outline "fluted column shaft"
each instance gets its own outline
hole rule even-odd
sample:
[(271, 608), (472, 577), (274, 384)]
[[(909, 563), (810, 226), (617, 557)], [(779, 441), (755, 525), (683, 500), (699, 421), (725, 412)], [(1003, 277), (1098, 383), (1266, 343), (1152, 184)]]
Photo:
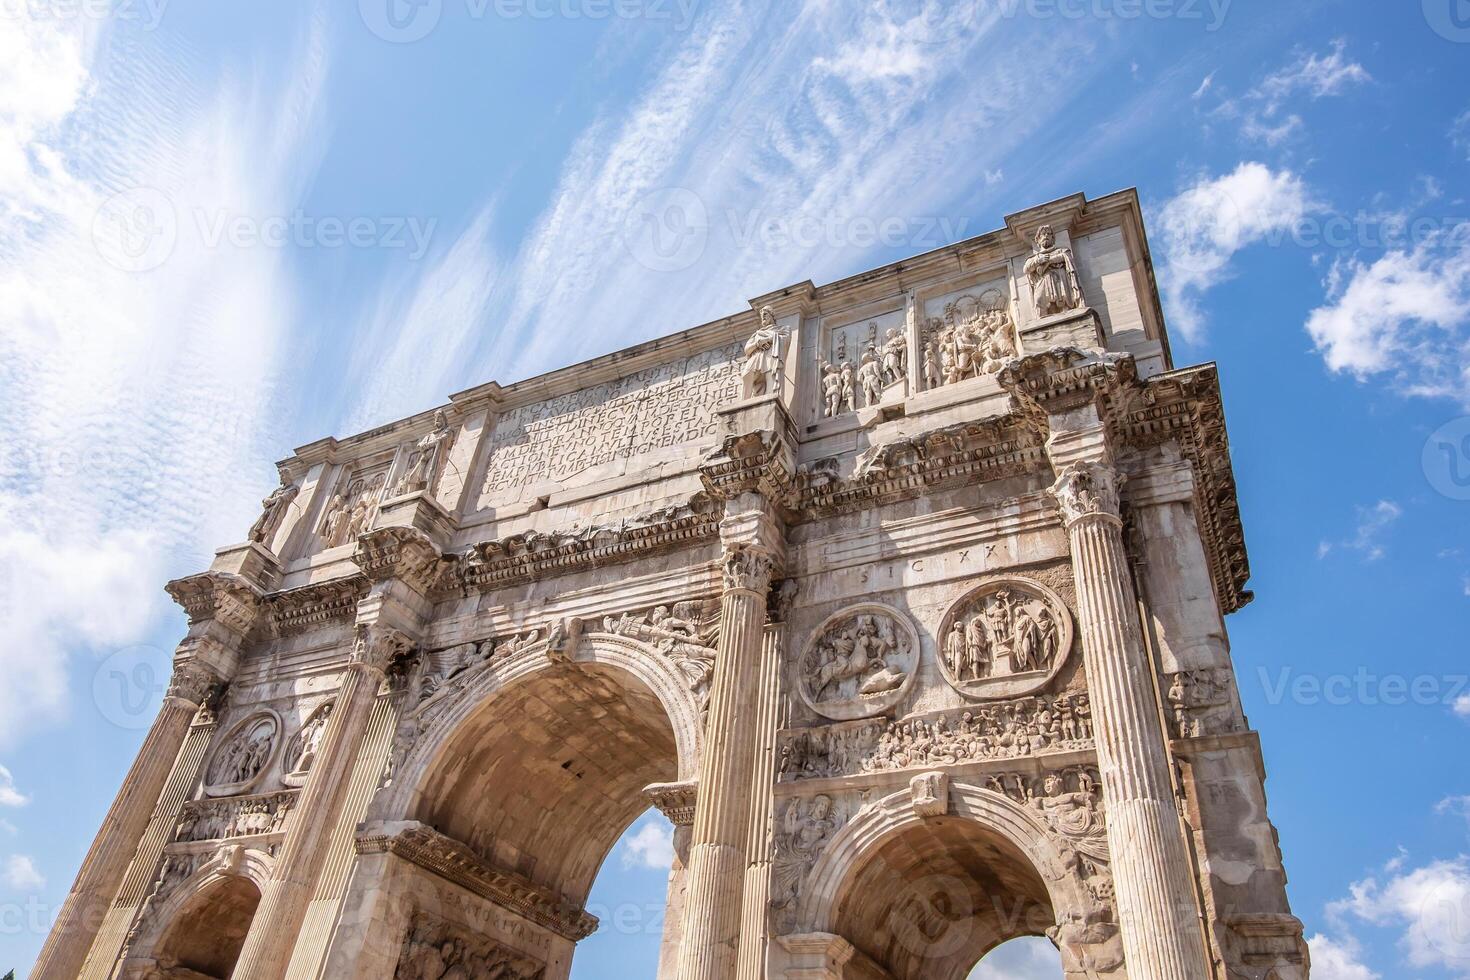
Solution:
[(779, 727), (781, 664), (786, 630), (784, 625), (773, 624), (765, 628), (755, 728), (759, 741), (754, 759), (749, 793), (750, 806), (740, 939), (737, 963), (737, 980), (764, 980), (768, 938), (771, 863), (773, 858), (773, 786), (775, 778), (775, 754), (776, 732)]
[(728, 551), (715, 672), (707, 718), (688, 871), (679, 976), (683, 980), (728, 980), (734, 976), (738, 952), (750, 814), (749, 792), (760, 739), (755, 710), (759, 699), (766, 598), (772, 564), (770, 556), (756, 549), (743, 547)]
[(314, 887), (328, 852), (327, 841), (340, 816), (351, 774), (371, 718), (372, 708), (393, 652), (408, 646), (401, 633), (379, 627), (360, 627), (356, 651), (346, 668), (318, 754), (289, 823), (270, 881), (266, 885), (232, 976), (237, 980), (279, 980), (284, 975)]
[(78, 975), (107, 910), (136, 851), (194, 717), (216, 677), (203, 670), (177, 670), (159, 712), (102, 825), (61, 908), (30, 976), (35, 980), (71, 980)]
[(1209, 975), (1191, 883), (1192, 872), (1186, 851), (1168, 769), (1169, 763), (1159, 716), (1152, 668), (1144, 652), (1133, 587), (1127, 569), (1117, 501), (1116, 476), (1109, 465), (1089, 462), (1066, 467), (1053, 491), (1062, 509), (1069, 533), (1099, 766), (1102, 773), (1109, 847), (1119, 921), (1129, 976), (1133, 980), (1200, 980)]

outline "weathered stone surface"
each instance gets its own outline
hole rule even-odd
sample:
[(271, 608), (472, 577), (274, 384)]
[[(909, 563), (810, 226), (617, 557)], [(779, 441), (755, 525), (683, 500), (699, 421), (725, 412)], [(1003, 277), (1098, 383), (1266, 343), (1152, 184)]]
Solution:
[(826, 287), (800, 283), (751, 300), (751, 311), (514, 385), (486, 384), (416, 416), (347, 439), (313, 442), (288, 459), (245, 543), (222, 548), (213, 569), (170, 586), (191, 620), (164, 709), (86, 861), (38, 965), (36, 977), (566, 978), (576, 946), (598, 923), (584, 908), (594, 877), (620, 834), (652, 804), (676, 824), (660, 976), (697, 980), (773, 977), (960, 979), (999, 941), (1044, 933), (1058, 943), (1069, 980), (1304, 979), (1308, 963), (1266, 806), (1259, 747), (1241, 711), (1223, 617), (1249, 600), (1247, 566), (1215, 370), (1171, 365), (1134, 194), (1088, 201), (1079, 195), (1012, 215), (1003, 230)]

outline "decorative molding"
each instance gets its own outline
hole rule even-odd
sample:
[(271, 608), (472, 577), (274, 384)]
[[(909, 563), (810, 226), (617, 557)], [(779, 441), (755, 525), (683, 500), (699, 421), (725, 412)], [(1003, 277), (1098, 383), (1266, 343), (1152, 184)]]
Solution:
[(726, 436), (719, 448), (706, 455), (700, 466), (700, 475), (707, 492), (717, 500), (729, 500), (743, 493), (758, 493), (775, 504), (786, 506), (794, 504), (795, 475), (791, 448), (796, 441), (789, 417), (773, 402), (784, 430), (760, 429)]
[(271, 594), (266, 601), (266, 609), (272, 629), (277, 636), (294, 635), (332, 624), (351, 621), (355, 616), (357, 604), (369, 591), (370, 582), (364, 574), (353, 574)]
[(598, 926), (597, 918), (549, 889), (517, 873), (495, 867), (464, 844), (422, 824), (412, 823), (391, 834), (370, 834), (358, 837), (356, 849), (359, 854), (391, 853), (429, 872), (506, 908), (576, 943), (592, 934)]
[(231, 573), (211, 570), (173, 580), (167, 584), (166, 589), (175, 602), (182, 607), (191, 626), (207, 621), (215, 621), (240, 637), (247, 634), (255, 622), (263, 597), (262, 591), (240, 576)]
[(405, 526), (388, 526), (368, 531), (359, 536), (353, 559), (355, 564), (371, 582), (380, 582), (392, 579), (401, 580), (416, 592), (427, 594), (438, 573), (438, 565), (441, 555), (440, 550), (426, 534), (416, 528)]

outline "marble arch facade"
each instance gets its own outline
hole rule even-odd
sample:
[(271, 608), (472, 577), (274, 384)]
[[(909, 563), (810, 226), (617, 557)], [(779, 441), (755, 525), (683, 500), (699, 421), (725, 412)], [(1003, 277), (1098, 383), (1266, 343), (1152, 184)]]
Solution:
[[(81, 869), (32, 975), (41, 978), (566, 978), (579, 941), (600, 925), (583, 907), (595, 871), (625, 826), (655, 805), (676, 827), (660, 978), (960, 978), (995, 944), (1014, 935), (1046, 935), (1060, 948), (1068, 980), (1305, 980), (1309, 962), (1266, 807), (1261, 750), (1236, 690), (1224, 617), (1249, 602), (1249, 574), (1215, 367), (1173, 365), (1135, 193), (1093, 199), (1077, 195), (1008, 216), (1004, 229), (832, 284), (797, 283), (751, 300), (749, 311), (517, 384), (485, 383), (413, 418), (296, 450), (244, 543), (221, 548), (211, 569), (168, 584), (190, 621), (161, 711)], [(191, 959), (167, 938), (187, 926), (230, 954)]]

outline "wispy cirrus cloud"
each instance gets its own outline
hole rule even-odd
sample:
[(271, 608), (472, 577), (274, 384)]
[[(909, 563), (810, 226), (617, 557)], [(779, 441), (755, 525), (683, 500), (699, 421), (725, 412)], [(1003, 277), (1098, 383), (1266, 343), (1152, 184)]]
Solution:
[(56, 715), (65, 701), (67, 655), (139, 643), (161, 608), (159, 583), (185, 561), (197, 565), (215, 544), (240, 538), (261, 488), (261, 460), (274, 450), (269, 408), (279, 375), (281, 339), (294, 313), (293, 289), (279, 249), (236, 247), (203, 234), (210, 218), (222, 214), (285, 215), (312, 172), (319, 144), (314, 119), (326, 62), (319, 19), (305, 37), (285, 79), (222, 70), (208, 86), (194, 81), (201, 67), (165, 50), (158, 38), (129, 35), (126, 26), (52, 16), (21, 4), (6, 30), (8, 96), (0, 111), (0, 355), (0, 406), (10, 430), (0, 470), (0, 605), (9, 633), (0, 660), (9, 680), (0, 696), (0, 744), (11, 743), (35, 721)]

